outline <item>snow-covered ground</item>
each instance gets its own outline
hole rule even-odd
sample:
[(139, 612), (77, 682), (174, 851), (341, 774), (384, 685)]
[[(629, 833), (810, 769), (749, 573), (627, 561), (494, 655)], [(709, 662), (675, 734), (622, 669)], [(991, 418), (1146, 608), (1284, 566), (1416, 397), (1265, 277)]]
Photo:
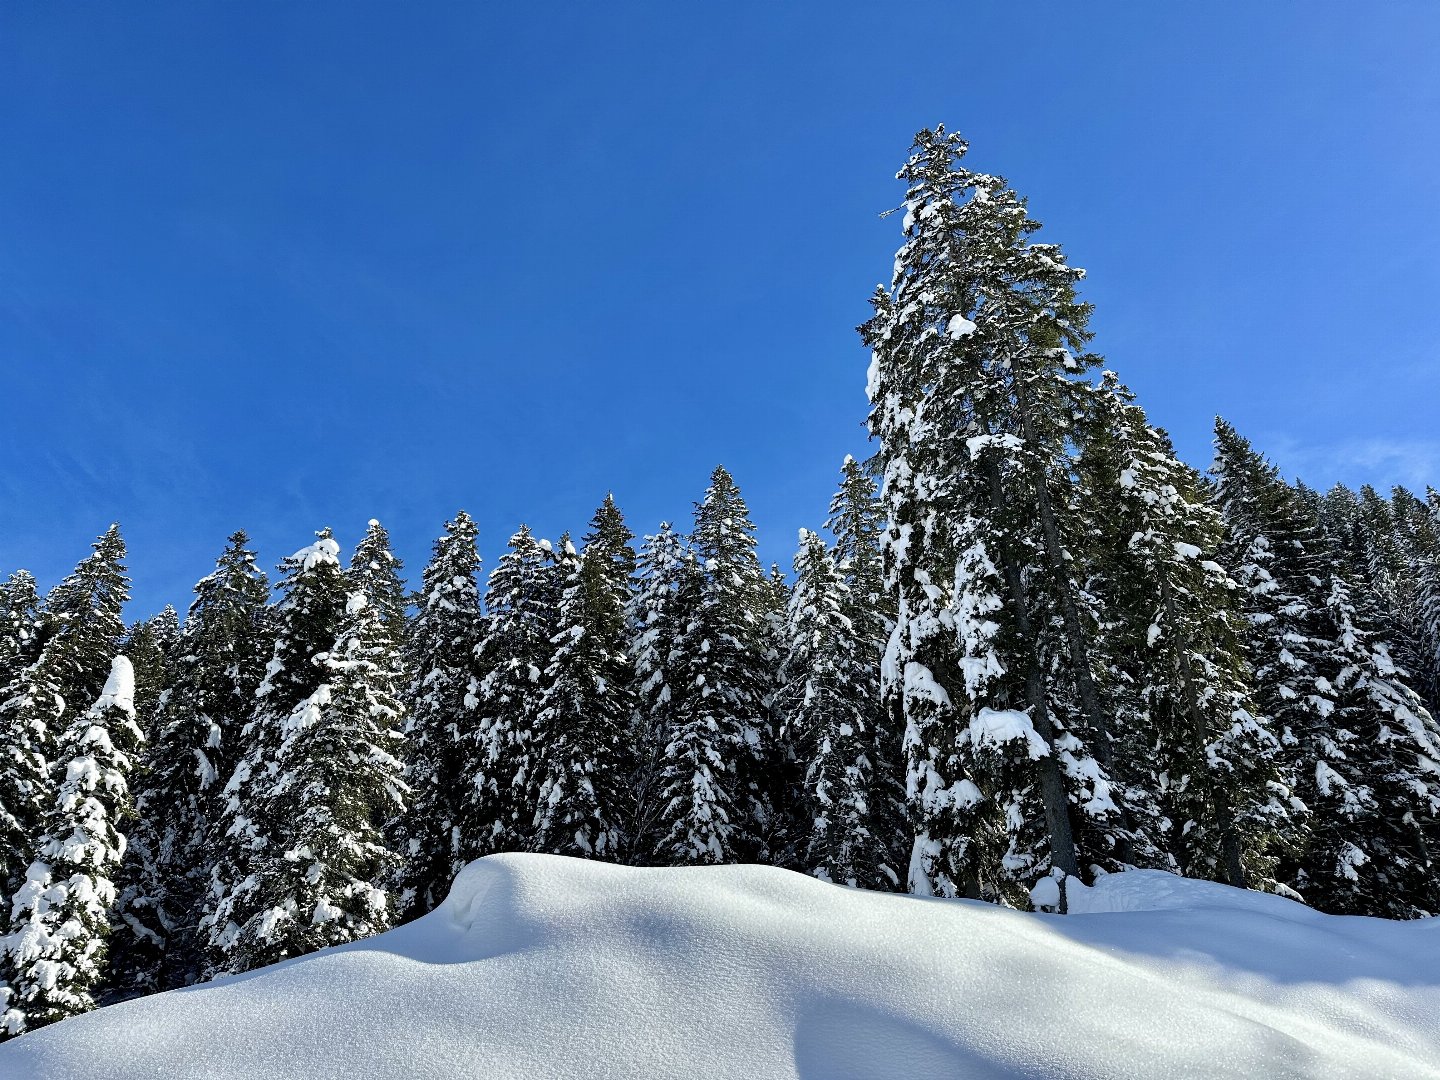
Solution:
[(116, 1006), (24, 1036), (0, 1048), (0, 1076), (6, 1080), (207, 1078), (211, 1080), (421, 1078), (716, 1078), (829, 1080), (1020, 1077), (1440, 1077), (1440, 920), (1412, 924), (1323, 916), (1290, 901), (1147, 871), (1118, 875), (1072, 897), (1071, 916), (1025, 914), (976, 903), (858, 893), (773, 868), (631, 869), (539, 855), (503, 855), (468, 866), (444, 905), (425, 919), (382, 936), (216, 983)]

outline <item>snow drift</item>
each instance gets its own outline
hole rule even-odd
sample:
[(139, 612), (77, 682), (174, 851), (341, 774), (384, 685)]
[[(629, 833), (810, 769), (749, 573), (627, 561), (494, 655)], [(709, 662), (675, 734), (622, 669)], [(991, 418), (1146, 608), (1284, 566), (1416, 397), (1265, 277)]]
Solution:
[(420, 921), (372, 939), (210, 984), (119, 1005), (24, 1036), (0, 1048), (0, 1076), (8, 1080), (207, 1078), (215, 1079), (669, 1077), (829, 1080), (1020, 1077), (1440, 1077), (1440, 921), (1410, 924), (1326, 916), (1289, 901), (1153, 872), (1125, 873), (1073, 890), (1071, 916), (1024, 914), (977, 903), (860, 893), (773, 868), (636, 869), (516, 853), (469, 865), (440, 909)]

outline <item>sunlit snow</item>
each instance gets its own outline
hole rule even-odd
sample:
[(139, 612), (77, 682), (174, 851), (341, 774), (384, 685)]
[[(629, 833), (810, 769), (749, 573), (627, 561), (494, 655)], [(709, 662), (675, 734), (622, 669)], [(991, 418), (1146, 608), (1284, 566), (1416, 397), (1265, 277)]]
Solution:
[(502, 855), (467, 867), (440, 910), (385, 935), (202, 987), (141, 999), (43, 1029), (0, 1047), (0, 1077), (251, 1080), (582, 1077), (841, 1080), (1049, 1077), (1437, 1077), (1440, 1059), (1440, 921), (1400, 923), (1322, 915), (1290, 901), (1154, 872), (1133, 872), (1066, 889), (1071, 915), (1027, 914), (979, 903), (855, 892), (774, 868), (635, 869), (540, 855)]

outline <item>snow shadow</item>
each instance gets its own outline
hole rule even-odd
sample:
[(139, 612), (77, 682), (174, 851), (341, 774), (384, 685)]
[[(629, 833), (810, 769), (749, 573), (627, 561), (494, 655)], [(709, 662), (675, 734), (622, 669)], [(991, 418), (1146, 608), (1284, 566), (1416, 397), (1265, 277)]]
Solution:
[(871, 1080), (896, 1075), (897, 1065), (902, 1065), (905, 1080), (985, 1080), (1016, 1076), (1014, 1070), (910, 1020), (842, 1000), (822, 999), (805, 1003), (796, 1014), (794, 1038), (795, 1067), (799, 1080)]
[[(1234, 975), (1259, 977), (1274, 984), (1347, 986), (1368, 982), (1411, 988), (1440, 988), (1440, 919), (1405, 922), (1350, 916), (1327, 916), (1294, 903), (1292, 913), (1220, 907), (1042, 916), (1048, 930), (1073, 942), (1119, 957), (1152, 957), (1172, 962), (1221, 969)], [(1264, 898), (1275, 903), (1290, 904), (1275, 897)]]

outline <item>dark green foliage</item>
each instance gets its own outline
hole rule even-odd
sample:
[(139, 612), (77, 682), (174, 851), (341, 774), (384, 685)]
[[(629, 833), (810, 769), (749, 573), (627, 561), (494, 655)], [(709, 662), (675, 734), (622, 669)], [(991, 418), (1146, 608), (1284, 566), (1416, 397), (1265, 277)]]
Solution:
[(661, 778), (662, 857), (681, 863), (717, 863), (766, 859), (774, 811), (768, 796), (774, 737), (767, 706), (776, 675), (764, 612), (775, 596), (755, 556), (754, 527), (737, 486), (724, 467), (716, 467), (704, 500), (697, 505), (690, 545), (693, 567), (676, 602), (685, 619), (678, 643), (678, 663), (672, 692), (677, 694)]
[(134, 824), (130, 831), (114, 946), (112, 990), (124, 996), (194, 983), (202, 974), (202, 950), (197, 930), (211, 878), (224, 806), (221, 790), (238, 762), (241, 728), (250, 719), (273, 639), (266, 608), (270, 588), (243, 531), (233, 533), (213, 572), (200, 580), (179, 638), (169, 651), (169, 684), (163, 693), (135, 792)]
[(242, 971), (385, 931), (394, 916), (383, 883), (392, 876), (396, 859), (384, 843), (382, 824), (403, 812), (401, 671), (385, 613), (357, 591), (350, 594), (334, 646), (315, 660), (325, 680), (284, 719), (274, 779), (265, 794), (262, 809), (272, 828), (257, 868), (258, 884), (248, 899), (253, 913), (240, 928), (232, 962)]
[(890, 824), (883, 806), (875, 804), (874, 700), (863, 693), (874, 665), (873, 642), (865, 640), (845, 612), (850, 589), (821, 537), (802, 529), (787, 622), (788, 651), (781, 668), (776, 704), (785, 736), (803, 770), (796, 854), (802, 869), (826, 881), (867, 888), (892, 888), (899, 880), (899, 867), (893, 865), (894, 848), (882, 830)]
[(404, 565), (392, 552), (388, 533), (378, 520), (370, 519), (365, 534), (355, 548), (347, 574), (351, 589), (365, 593), (377, 610), (395, 648), (403, 647), (407, 634), (407, 614), (408, 600), (404, 583), (399, 574)]
[(476, 654), (483, 627), (477, 578), (480, 563), (475, 522), (462, 510), (446, 528), (425, 571), (406, 652), (412, 680), (407, 693), (406, 779), (412, 794), (404, 815), (393, 825), (393, 846), (402, 863), (395, 885), (400, 914), (413, 917), (427, 912), (440, 902), (474, 846), (460, 835), (466, 807), (466, 788), (481, 769), (474, 725), (477, 714), (466, 702), (476, 675)]
[(469, 859), (500, 851), (529, 850), (538, 798), (538, 786), (532, 742), (545, 673), (553, 657), (559, 590), (550, 542), (538, 540), (522, 525), (489, 578), (485, 598), (485, 633), (476, 655), (480, 674), (473, 696), (477, 719), (473, 729), (479, 770), (470, 778), (462, 832)]
[(567, 543), (559, 553), (557, 569), (562, 579), (553, 657), (545, 673), (545, 687), (536, 716), (536, 765), (538, 781), (532, 847), (538, 851), (615, 860), (622, 850), (629, 797), (624, 780), (635, 771), (626, 732), (635, 710), (632, 666), (627, 651), (629, 643), (628, 609), (636, 560), (629, 543), (632, 537), (612, 499), (608, 497), (593, 519), (581, 556)]
[(116, 892), (114, 881), (125, 845), (117, 826), (129, 813), (127, 775), (144, 736), (133, 718), (134, 672), (127, 658), (116, 656), (98, 699), (88, 710), (76, 712), (57, 741), (50, 796), (25, 882), (14, 895), (9, 934), (4, 939), (0, 959), (8, 1001), (0, 1031), (5, 1037), (38, 1028), (95, 1007), (93, 993), (105, 975), (106, 949)]
[(1110, 660), (1111, 698), (1124, 722), (1116, 732), (1115, 770), (1127, 789), (1134, 863), (1175, 866), (1189, 876), (1205, 876), (1239, 885), (1270, 881), (1273, 837), (1288, 823), (1291, 806), (1279, 774), (1280, 743), (1254, 707), (1252, 677), (1241, 643), (1244, 630), (1235, 584), (1216, 561), (1225, 535), (1220, 516), (1208, 503), (1197, 474), (1177, 460), (1167, 436), (1151, 425), (1129, 391), (1108, 371), (1094, 396), (1078, 467), (1092, 530), (1091, 587), (1105, 610), (1105, 650)]
[(281, 562), (281, 598), (273, 615), (274, 642), (251, 716), (240, 731), (238, 761), (222, 791), (223, 804), (215, 830), (214, 864), (201, 927), (208, 943), (208, 967), (211, 972), (241, 970), (247, 956), (241, 950), (241, 932), (258, 913), (260, 873), (287, 824), (275, 817), (271, 795), (281, 776), (279, 759), (290, 717), (325, 683), (327, 672), (321, 658), (332, 650), (345, 613), (347, 581), (339, 562), (339, 548), (328, 528), (317, 534), (317, 541)]
[(1023, 900), (1030, 882), (1054, 869), (1073, 874), (1091, 864), (1116, 865), (1122, 836), (1104, 768), (1110, 737), (1094, 669), (1095, 616), (1074, 578), (1069, 547), (1076, 539), (1069, 445), (1087, 390), (1073, 377), (1099, 362), (1087, 352), (1089, 307), (1074, 292), (1082, 272), (1067, 266), (1059, 247), (1030, 241), (1039, 226), (1004, 180), (964, 168), (965, 141), (939, 128), (919, 133), (899, 177), (907, 182), (903, 241), (890, 288), (878, 290), (861, 336), (873, 351), (869, 385), (871, 434), (878, 440), (887, 526), (883, 541), (887, 587), (897, 602), (897, 623), (883, 667), (884, 693), (892, 713), (905, 718), (911, 814), (918, 832), (910, 886), (921, 891)]

